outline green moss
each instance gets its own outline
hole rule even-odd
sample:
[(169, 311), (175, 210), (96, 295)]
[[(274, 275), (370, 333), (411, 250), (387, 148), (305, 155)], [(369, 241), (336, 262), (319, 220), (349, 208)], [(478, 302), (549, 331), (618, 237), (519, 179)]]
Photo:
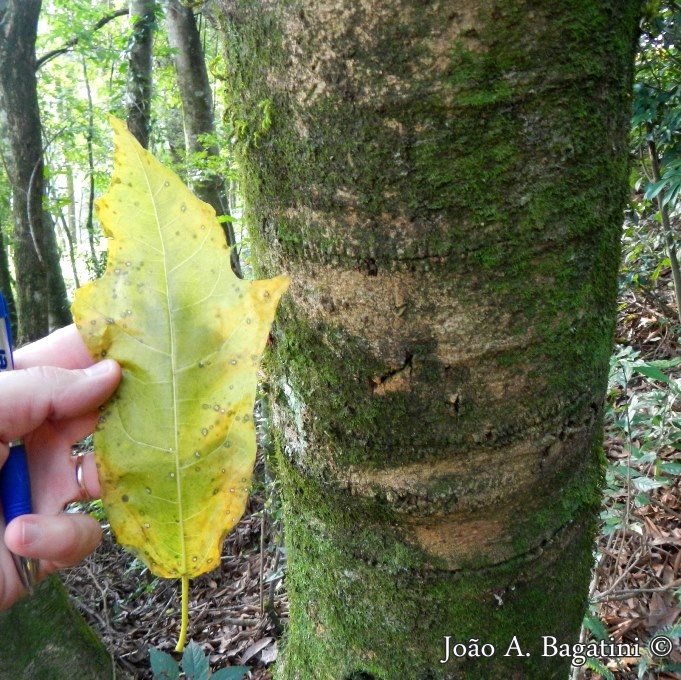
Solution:
[[(289, 524), (290, 570), (288, 580), (297, 626), (289, 631), (288, 644), (296, 651), (286, 659), (285, 677), (345, 678), (360, 669), (378, 678), (535, 677), (564, 677), (565, 667), (559, 659), (541, 658), (541, 632), (566, 642), (574, 642), (581, 618), (591, 564), (590, 555), (593, 515), (591, 506), (572, 515), (576, 523), (543, 546), (543, 559), (536, 556), (484, 569), (478, 568), (452, 573), (428, 564), (430, 559), (407, 547), (388, 549), (396, 540), (382, 534), (378, 524), (372, 532), (366, 526), (360, 537), (353, 537), (349, 520), (358, 519), (346, 507), (333, 509), (333, 504), (316, 496), (298, 496), (308, 482), (284, 478), (293, 485), (288, 491), (298, 497)], [(495, 658), (454, 660), (442, 665), (445, 634), (464, 644), (473, 638), (496, 646)], [(503, 656), (515, 636), (531, 657), (511, 658)], [(558, 557), (565, 549), (582, 556), (579, 560), (562, 560)], [(555, 615), (555, 602), (561, 602), (561, 617), (557, 621)]]
[[(398, 248), (404, 258), (417, 255), (416, 248), (437, 255), (477, 252), (483, 265), (496, 268), (500, 258), (477, 250), (483, 244), (476, 233), (481, 222), (500, 222), (503, 226), (496, 243), (504, 243), (512, 257), (522, 255), (552, 214), (562, 222), (567, 216), (576, 229), (583, 228), (578, 215), (561, 209), (567, 196), (582, 196), (586, 205), (595, 205), (583, 193), (590, 179), (584, 169), (592, 168), (594, 157), (610, 164), (613, 155), (605, 145), (612, 134), (594, 135), (593, 125), (605, 103), (586, 88), (598, 91), (611, 66), (595, 47), (592, 55), (563, 45), (567, 35), (578, 45), (581, 31), (565, 31), (561, 25), (584, 20), (578, 9), (555, 25), (556, 41), (546, 36), (532, 48), (547, 51), (541, 56), (528, 49), (527, 28), (520, 16), (504, 15), (506, 40), (480, 36), (495, 47), (480, 55), (455, 46), (449, 71), (444, 78), (445, 93), (426, 90), (417, 78), (412, 78), (409, 108), (401, 100), (389, 101), (379, 110), (355, 105), (348, 116), (346, 102), (332, 97), (320, 98), (316, 104), (294, 112), (289, 101), (273, 96), (273, 126), (267, 142), (258, 151), (248, 148), (246, 189), (254, 214), (278, 213), (277, 236), (286, 257), (312, 251), (319, 260), (345, 255), (344, 238), (328, 232), (323, 224), (287, 222), (282, 216), (285, 207), (303, 201), (318, 212), (341, 218), (346, 206), (337, 200), (337, 186), (351, 186), (358, 204), (367, 215), (395, 214), (395, 195), (423, 229), (419, 244), (389, 243), (377, 248), (381, 265), (393, 259)], [(272, 94), (262, 88), (268, 79), (252, 75), (241, 79), (231, 99), (241, 119), (258, 118), (257, 103)], [(391, 35), (382, 44), (384, 68), (402, 77), (419, 54), (405, 52), (405, 46)], [(269, 19), (249, 41), (267, 45), (270, 61), (277, 63), (280, 29)], [(552, 78), (561, 83), (561, 88), (545, 88), (540, 99), (532, 94), (544, 84), (526, 76), (538, 60), (553, 65)], [(433, 211), (441, 211), (450, 218), (451, 229), (444, 235), (429, 226)], [(421, 130), (417, 145), (412, 143), (408, 134), (397, 134), (394, 129)], [(237, 40), (227, 45), (237, 66), (242, 51)], [(621, 181), (595, 167), (596, 172), (621, 191)], [(303, 137), (288, 122), (300, 119), (309, 133)], [(370, 251), (380, 240), (372, 242), (372, 233), (361, 233)], [(552, 128), (543, 127), (544, 111), (551, 111)], [(621, 109), (616, 100), (622, 94), (612, 92), (611, 110)], [(496, 35), (502, 28), (497, 17), (489, 24)], [(603, 187), (593, 185), (592, 193), (597, 199)], [(602, 154), (594, 147), (594, 140), (603, 145)], [(576, 172), (565, 173), (566, 164), (571, 164)], [(400, 125), (385, 126), (386, 117)], [(360, 234), (347, 234), (355, 241)], [(540, 154), (546, 162), (535, 162)], [(565, 111), (561, 119), (555, 111)]]
[[(577, 464), (578, 470), (570, 466), (550, 481), (544, 490), (543, 496), (538, 503), (528, 503), (523, 520), (518, 522), (513, 538), (516, 554), (524, 554), (535, 545), (537, 536), (550, 536), (559, 527), (564, 527), (573, 522), (575, 517), (583, 516), (595, 518), (601, 505), (601, 491), (604, 473), (601, 443), (594, 442), (588, 456), (586, 455)], [(593, 439), (600, 440), (600, 429), (596, 429), (599, 434)]]
[(32, 597), (18, 601), (10, 610), (0, 613), (0, 678), (49, 678), (53, 680), (110, 680), (115, 672), (107, 650), (69, 600), (67, 592), (56, 576), (52, 576), (43, 583)]

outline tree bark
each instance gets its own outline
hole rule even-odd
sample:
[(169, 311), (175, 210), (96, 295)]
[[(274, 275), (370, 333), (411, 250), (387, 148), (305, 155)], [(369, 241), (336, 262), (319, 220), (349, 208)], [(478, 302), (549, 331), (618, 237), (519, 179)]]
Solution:
[(45, 251), (47, 259), (48, 293), (48, 302), (50, 330), (63, 327), (72, 323), (72, 318), (67, 291), (61, 268), (61, 254), (56, 237), (54, 221), (51, 214), (45, 211), (43, 215), (45, 246)]
[[(602, 474), (602, 412), (613, 333), (622, 210), (626, 194), (629, 98), (640, 2), (632, 0), (529, 3), (518, 0), (448, 3), (380, 0), (369, 5), (348, 0), (296, 0), (288, 2), (220, 1), (228, 71), (227, 103), (236, 132), (248, 220), (262, 275), (287, 272), (293, 281), (273, 339), (271, 367), (287, 536), (290, 621), (280, 679), (565, 678), (571, 661), (542, 653), (542, 635), (554, 635), (560, 643), (576, 643), (585, 608)], [(445, 657), (446, 635), (453, 645), (474, 639), (495, 646), (492, 657)], [(506, 653), (515, 638), (521, 649)]]
[[(182, 104), (186, 152), (188, 156), (195, 154), (205, 154), (208, 161), (215, 161), (219, 156), (219, 149), (215, 136), (213, 97), (199, 32), (193, 10), (178, 0), (166, 0), (166, 27), (170, 46), (174, 49), (173, 57)], [(198, 172), (199, 176), (191, 179), (192, 187), (197, 196), (214, 208), (218, 217), (230, 217), (224, 177), (213, 170), (204, 168)], [(222, 224), (228, 245), (237, 245), (231, 221), (225, 220)], [(235, 273), (239, 274), (238, 258), (234, 249), (233, 254), (233, 269), (236, 263)]]
[(130, 0), (130, 14), (133, 24), (129, 47), (128, 77), (126, 103), (128, 128), (144, 148), (148, 148), (149, 142), (151, 107), (153, 38), (156, 22), (155, 10), (156, 4), (155, 0)]
[(9, 259), (5, 243), (6, 237), (2, 229), (0, 227), (0, 290), (5, 296), (8, 308), (9, 317), (10, 317), (11, 330), (13, 337), (17, 337), (18, 332), (17, 325), (17, 313), (15, 301), (13, 293), (12, 280), (10, 269)]
[(10, 611), (0, 613), (0, 629), (3, 633), (0, 637), (0, 677), (15, 680), (36, 680), (40, 679), (61, 680), (110, 680), (114, 678), (125, 679), (125, 674), (117, 673), (113, 661), (105, 648), (69, 601), (65, 588), (56, 576), (52, 576), (36, 592), (32, 598), (18, 601)]
[(1, 126), (6, 132), (7, 140), (5, 146), (7, 171), (12, 190), (14, 229), (14, 257), (18, 314), (18, 343), (22, 344), (46, 335), (49, 328), (48, 317), (49, 305), (47, 264), (44, 237), (42, 199), (43, 193), (43, 167), (41, 125), (37, 99), (35, 43), (38, 19), (41, 6), (40, 0), (14, 0), (1, 7), (0, 18), (0, 111), (5, 115)]

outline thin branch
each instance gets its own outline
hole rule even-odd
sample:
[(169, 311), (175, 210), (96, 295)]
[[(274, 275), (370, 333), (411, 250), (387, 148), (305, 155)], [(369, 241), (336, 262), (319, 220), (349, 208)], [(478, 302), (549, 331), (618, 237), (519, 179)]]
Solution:
[(667, 585), (657, 587), (632, 589), (613, 592), (609, 589), (607, 592), (590, 599), (592, 603), (596, 603), (610, 601), (624, 600), (632, 597), (636, 597), (644, 594), (653, 593), (670, 592), (678, 589), (681, 584), (678, 579), (672, 583)]
[[(69, 40), (61, 47), (48, 52), (36, 60), (36, 71), (40, 69), (43, 65), (56, 57), (69, 51), (75, 47), (79, 42), (80, 38), (76, 36)], [(128, 8), (124, 8), (115, 11), (99, 19), (92, 28), (91, 32), (99, 30), (113, 20), (117, 18), (128, 14)]]
[(34, 164), (29, 181), (27, 192), (27, 201), (26, 205), (27, 213), (27, 218), (29, 229), (35, 252), (40, 263), (43, 263), (43, 256), (38, 243), (34, 229), (35, 217), (31, 209), (31, 198), (33, 194), (34, 184), (37, 178), (38, 169), (42, 167), (46, 151), (55, 139), (63, 132), (65, 128), (61, 128), (48, 140), (41, 149), (39, 156)]
[(83, 74), (88, 103), (88, 130), (86, 136), (89, 171), (89, 188), (86, 223), (86, 227), (91, 254), (91, 261), (93, 270), (98, 276), (102, 273), (94, 242), (94, 226), (93, 221), (95, 189), (93, 140), (94, 136), (94, 110), (91, 90), (89, 80), (86, 60), (82, 57)]

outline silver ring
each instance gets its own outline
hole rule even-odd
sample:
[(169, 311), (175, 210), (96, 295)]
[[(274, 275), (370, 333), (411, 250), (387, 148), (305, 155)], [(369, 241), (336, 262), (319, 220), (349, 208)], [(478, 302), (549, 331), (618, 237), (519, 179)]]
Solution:
[(92, 500), (85, 484), (83, 466), (83, 461), (86, 454), (81, 451), (71, 455), (75, 458), (75, 471), (76, 479), (80, 492), (80, 496), (78, 500), (83, 501)]

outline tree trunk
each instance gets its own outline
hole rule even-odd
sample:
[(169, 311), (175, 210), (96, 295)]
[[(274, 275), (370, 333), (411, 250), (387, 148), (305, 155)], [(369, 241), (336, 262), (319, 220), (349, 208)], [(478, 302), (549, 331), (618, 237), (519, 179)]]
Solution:
[(11, 330), (13, 337), (17, 337), (18, 332), (17, 325), (17, 313), (15, 301), (13, 293), (12, 280), (10, 269), (9, 259), (5, 243), (6, 236), (0, 227), (0, 290), (5, 296), (8, 308), (9, 317), (10, 317)]
[(33, 597), (17, 602), (11, 610), (0, 614), (0, 630), (4, 632), (0, 637), (0, 677), (15, 680), (110, 680), (115, 677), (124, 680), (123, 674), (118, 674), (107, 651), (69, 601), (64, 587), (54, 575), (37, 590)]
[(45, 246), (45, 251), (47, 259), (48, 279), (48, 300), (50, 331), (73, 323), (67, 291), (61, 268), (61, 254), (57, 243), (54, 220), (49, 212), (43, 212), (43, 219)]
[[(228, 104), (238, 139), (248, 220), (263, 275), (288, 272), (293, 282), (274, 337), (272, 367), (287, 536), (290, 623), (280, 679), (566, 678), (571, 660), (542, 653), (542, 635), (552, 635), (561, 643), (576, 643), (585, 608), (602, 475), (602, 411), (614, 323), (620, 228), (626, 191), (629, 100), (639, 0), (530, 3), (513, 0), (453, 3), (380, 0), (369, 5), (348, 0), (294, 0), (282, 4), (252, 0), (220, 1), (228, 68)], [(474, 639), (495, 646), (492, 657), (446, 655), (446, 635), (452, 646)]]
[[(166, 27), (170, 46), (175, 50), (173, 57), (182, 104), (185, 136), (186, 155), (205, 154), (208, 161), (215, 161), (219, 156), (219, 148), (215, 139), (214, 112), (212, 92), (208, 76), (200, 35), (193, 10), (178, 0), (166, 0)], [(213, 170), (204, 168), (199, 171), (199, 177), (192, 180), (192, 187), (197, 196), (214, 208), (218, 217), (230, 217), (229, 208), (224, 178)], [(222, 223), (228, 245), (237, 245), (231, 221), (227, 220)], [(233, 267), (236, 262), (235, 273), (239, 274), (238, 257), (235, 262), (236, 248), (233, 252)]]
[(66, 170), (66, 179), (68, 196), (67, 211), (66, 217), (61, 210), (59, 218), (61, 220), (63, 230), (68, 244), (69, 258), (71, 266), (71, 270), (76, 290), (81, 286), (76, 264), (76, 244), (78, 241), (78, 224), (76, 218), (75, 206), (76, 204), (73, 171), (71, 165), (67, 165)]
[[(7, 247), (8, 234), (11, 234), (12, 212), (11, 189), (5, 173), (0, 172), (0, 289), (5, 295), (9, 312), (13, 337), (17, 337), (17, 314), (13, 291), (13, 284)], [(0, 162), (2, 162), (5, 146), (0, 142)], [(2, 19), (2, 0), (0, 0), (0, 22)], [(0, 123), (0, 134), (4, 128)]]
[[(207, 150), (200, 137), (214, 134), (213, 105), (212, 92), (205, 63), (200, 34), (193, 11), (190, 7), (184, 5), (178, 0), (166, 0), (166, 27), (170, 46), (174, 51), (173, 57), (183, 108), (186, 148), (188, 153), (198, 153)], [(217, 147), (215, 140), (211, 140), (209, 150), (217, 154)]]
[(47, 266), (44, 237), (42, 200), (43, 192), (43, 167), (41, 126), (37, 98), (35, 68), (35, 42), (41, 0), (13, 0), (0, 7), (0, 109), (5, 119), (1, 127), (6, 131), (7, 172), (12, 189), (14, 226), (14, 258), (18, 314), (18, 343), (30, 342), (48, 333), (48, 306), (49, 302)]
[(130, 0), (130, 16), (133, 22), (132, 34), (130, 38), (126, 106), (128, 128), (144, 148), (148, 148), (149, 142), (151, 107), (153, 34), (156, 23), (156, 18), (155, 14), (156, 4), (155, 0)]

